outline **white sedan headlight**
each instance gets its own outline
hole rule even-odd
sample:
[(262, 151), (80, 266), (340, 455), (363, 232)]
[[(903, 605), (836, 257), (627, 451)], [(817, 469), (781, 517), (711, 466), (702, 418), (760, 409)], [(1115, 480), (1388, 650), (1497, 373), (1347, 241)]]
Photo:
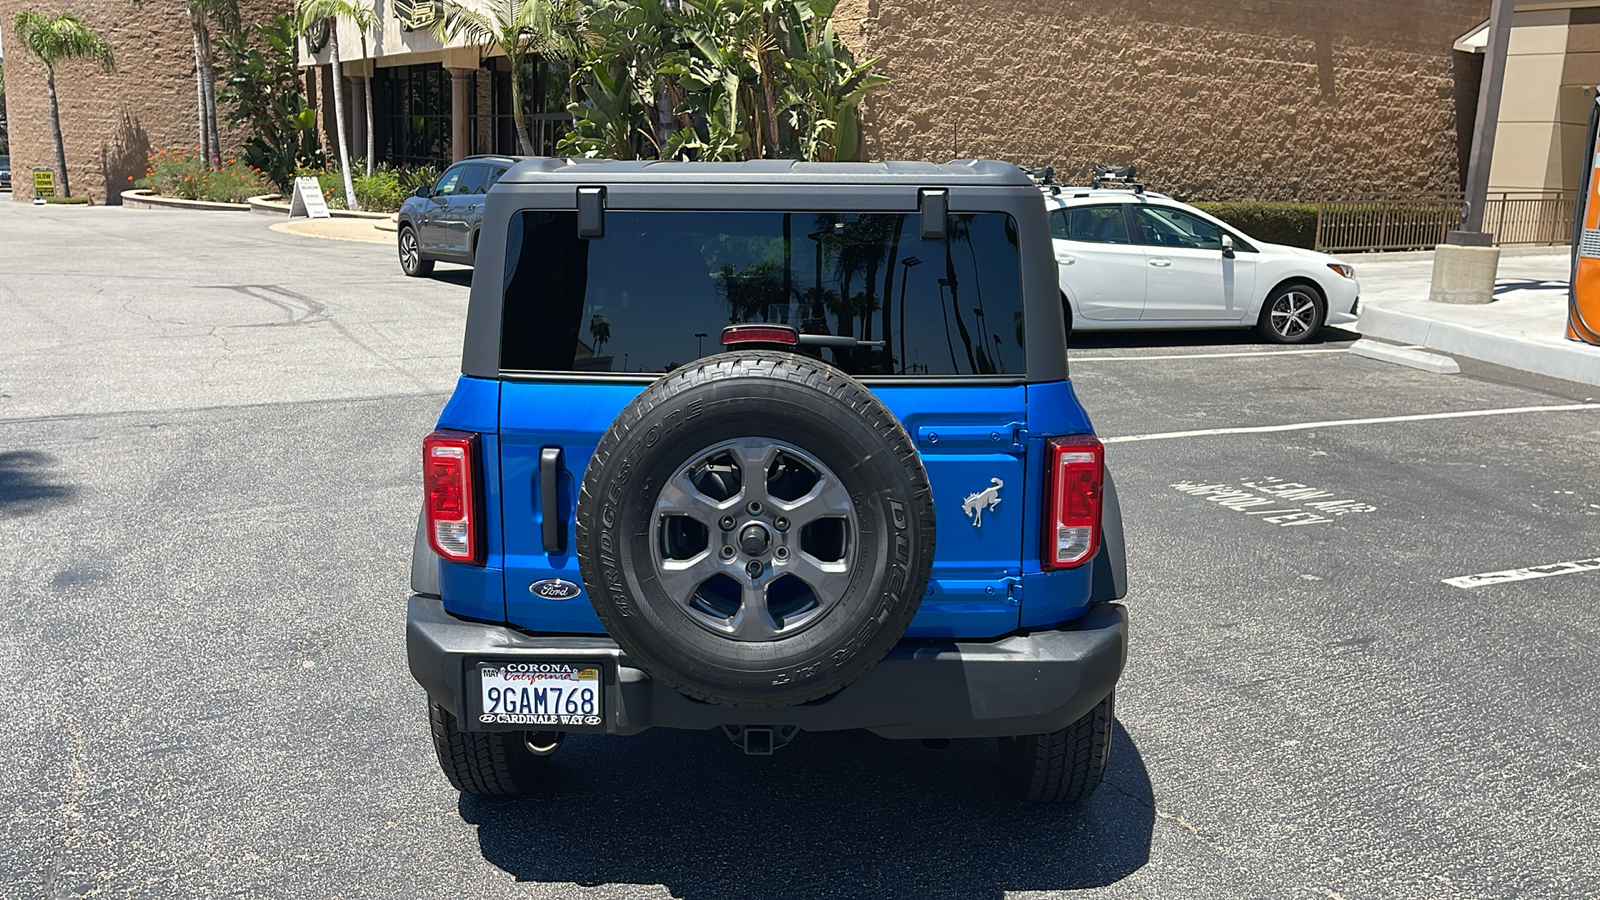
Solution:
[(1352, 279), (1355, 277), (1354, 272), (1354, 267), (1350, 265), (1341, 263), (1329, 263), (1327, 267), (1348, 279)]

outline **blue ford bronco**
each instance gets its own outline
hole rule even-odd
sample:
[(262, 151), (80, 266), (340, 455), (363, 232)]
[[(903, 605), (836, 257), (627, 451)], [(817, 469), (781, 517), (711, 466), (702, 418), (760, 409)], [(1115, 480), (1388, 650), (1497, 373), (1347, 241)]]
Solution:
[(806, 164), (782, 161), (717, 164), (535, 159), (515, 165), (489, 193), (465, 329), (461, 379), (423, 447), (424, 504), (414, 548), (407, 634), (410, 671), (427, 693), (433, 741), (444, 773), (459, 791), (483, 795), (521, 794), (556, 776), (549, 759), (569, 733), (636, 734), (650, 728), (720, 729), (747, 754), (770, 754), (804, 732), (855, 729), (942, 746), (951, 739), (998, 738), (1005, 780), (1026, 799), (1067, 802), (1085, 799), (1101, 781), (1112, 743), (1114, 691), (1126, 650), (1125, 560), (1120, 512), (1101, 447), (1069, 381), (1063, 309), (1044, 204), (1025, 172), (1004, 162)]

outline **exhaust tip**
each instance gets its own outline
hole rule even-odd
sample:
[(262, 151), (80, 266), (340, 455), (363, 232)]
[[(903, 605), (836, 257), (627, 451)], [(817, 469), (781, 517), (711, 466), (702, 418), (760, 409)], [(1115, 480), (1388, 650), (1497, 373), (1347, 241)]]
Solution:
[(525, 744), (528, 751), (536, 756), (548, 756), (552, 754), (558, 749), (565, 739), (565, 732), (533, 732), (526, 735)]

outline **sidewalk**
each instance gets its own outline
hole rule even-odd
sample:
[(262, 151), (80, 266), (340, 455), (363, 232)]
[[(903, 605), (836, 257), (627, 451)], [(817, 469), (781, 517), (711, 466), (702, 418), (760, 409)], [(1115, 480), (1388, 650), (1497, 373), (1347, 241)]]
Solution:
[(1565, 339), (1569, 268), (1568, 249), (1563, 248), (1501, 256), (1494, 302), (1483, 305), (1454, 305), (1429, 302), (1433, 254), (1407, 254), (1405, 259), (1376, 259), (1367, 263), (1361, 256), (1345, 257), (1356, 266), (1361, 285), (1361, 316), (1356, 329), (1367, 337), (1407, 344), (1581, 383), (1600, 385), (1600, 349)]
[(342, 218), (297, 219), (275, 222), (269, 226), (270, 230), (282, 233), (336, 240), (376, 243), (391, 243), (395, 241), (395, 225), (392, 219)]

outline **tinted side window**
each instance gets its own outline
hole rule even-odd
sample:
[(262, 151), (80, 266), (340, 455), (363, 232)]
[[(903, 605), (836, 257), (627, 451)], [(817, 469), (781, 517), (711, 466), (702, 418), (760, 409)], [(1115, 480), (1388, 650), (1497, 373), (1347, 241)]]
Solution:
[(491, 189), (506, 173), (508, 169), (500, 167), (491, 167), (489, 176), (488, 185)]
[(1068, 218), (1068, 211), (1064, 209), (1057, 209), (1052, 211), (1049, 217), (1052, 237), (1056, 239), (1070, 239), (1071, 235)]
[(455, 192), (458, 195), (472, 195), (485, 193), (487, 189), (488, 166), (472, 165), (465, 167), (459, 184)]
[(1067, 210), (1069, 238), (1076, 241), (1125, 244), (1131, 243), (1123, 210), (1121, 205), (1073, 207)]
[(433, 196), (448, 196), (459, 192), (459, 183), (465, 167), (457, 167), (446, 171), (436, 184), (433, 191)]
[(512, 370), (659, 373), (720, 350), (720, 330), (732, 323), (763, 322), (790, 324), (802, 333), (801, 350), (858, 375), (1022, 375), (1024, 362), (1021, 275), (1016, 224), (1001, 212), (952, 215), (947, 241), (922, 241), (917, 215), (756, 212), (647, 212), (612, 210), (606, 213), (604, 238), (577, 239), (575, 213), (525, 211), (514, 216), (509, 229), (501, 353), (502, 368)]
[(1139, 223), (1144, 243), (1154, 245), (1198, 249), (1221, 249), (1220, 230), (1212, 223), (1181, 210), (1171, 208), (1142, 206), (1135, 209), (1136, 217)]

